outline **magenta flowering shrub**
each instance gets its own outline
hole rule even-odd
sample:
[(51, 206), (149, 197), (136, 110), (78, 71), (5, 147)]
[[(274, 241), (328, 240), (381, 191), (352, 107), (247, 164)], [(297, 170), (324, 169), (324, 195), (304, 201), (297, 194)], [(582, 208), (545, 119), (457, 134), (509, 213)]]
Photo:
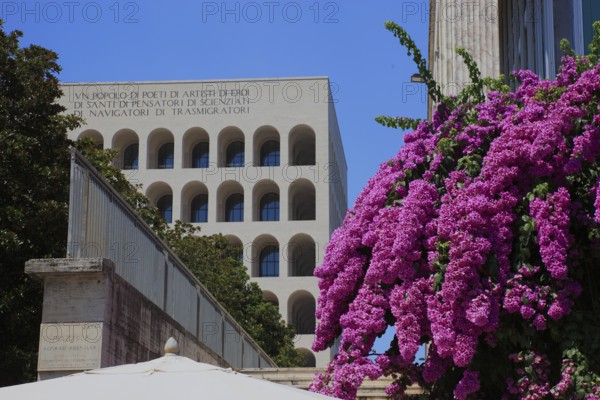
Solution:
[[(384, 375), (397, 377), (386, 393), (393, 398), (401, 398), (407, 385), (417, 383), (427, 390), (429, 398), (500, 399), (598, 398), (600, 391), (600, 145), (600, 66), (593, 57), (565, 56), (556, 80), (544, 81), (528, 70), (514, 73), (519, 87), (514, 91), (494, 80), (483, 82), (468, 55), (463, 54), (474, 83), (456, 98), (442, 98), (431, 122), (423, 121), (403, 137), (405, 143), (396, 157), (385, 163), (369, 182), (328, 245), (323, 264), (316, 269), (320, 291), (317, 314), (319, 320), (313, 350), (325, 350), (339, 337), (339, 352), (326, 371), (315, 378), (311, 390), (350, 400), (365, 378), (374, 379)], [(397, 334), (385, 354), (372, 355), (373, 342), (391, 326)], [(421, 345), (429, 344), (427, 360), (419, 364), (414, 358)], [(404, 31), (395, 24), (387, 25), (404, 44), (408, 43)], [(424, 71), (431, 94), (435, 84)], [(384, 124), (391, 125), (404, 119), (387, 119)], [(420, 54), (409, 46), (418, 63)], [(484, 97), (484, 84), (490, 89)]]

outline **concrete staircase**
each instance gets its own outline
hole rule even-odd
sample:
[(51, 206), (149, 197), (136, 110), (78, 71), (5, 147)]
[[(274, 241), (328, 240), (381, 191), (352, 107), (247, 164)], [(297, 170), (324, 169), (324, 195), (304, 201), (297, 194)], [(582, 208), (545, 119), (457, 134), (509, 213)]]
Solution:
[[(323, 372), (324, 368), (265, 368), (261, 369), (242, 369), (240, 372), (245, 374), (277, 383), (307, 390), (315, 374), (319, 372)], [(357, 395), (357, 400), (381, 400), (388, 399), (384, 389), (391, 384), (394, 379), (383, 377), (375, 381), (365, 380)], [(412, 386), (407, 389), (406, 395), (415, 395), (422, 394), (423, 390), (417, 386)]]

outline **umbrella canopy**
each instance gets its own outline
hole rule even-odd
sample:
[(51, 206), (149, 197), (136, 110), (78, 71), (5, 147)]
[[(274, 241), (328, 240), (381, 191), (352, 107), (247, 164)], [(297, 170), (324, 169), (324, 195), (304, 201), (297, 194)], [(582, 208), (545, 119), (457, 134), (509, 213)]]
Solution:
[(0, 389), (0, 399), (21, 400), (33, 400), (37, 399), (50, 400), (119, 400), (142, 399), (146, 400), (237, 399), (290, 400), (333, 399), (329, 397), (251, 377), (231, 370), (196, 362), (188, 358), (175, 355), (173, 348), (178, 347), (170, 339), (165, 348), (167, 354), (163, 357), (151, 361), (87, 371), (59, 378), (8, 387)]

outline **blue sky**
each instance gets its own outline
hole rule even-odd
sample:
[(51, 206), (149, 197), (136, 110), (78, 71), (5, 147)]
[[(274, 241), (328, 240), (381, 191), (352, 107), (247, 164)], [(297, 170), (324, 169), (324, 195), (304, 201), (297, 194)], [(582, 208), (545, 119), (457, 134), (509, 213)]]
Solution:
[(396, 39), (382, 26), (386, 20), (396, 21), (407, 29), (423, 52), (427, 53), (427, 36), (428, 0), (401, 1), (397, 0), (379, 0), (368, 2), (355, 0), (333, 1), (197, 1), (177, 0), (168, 2), (148, 1), (63, 1), (3, 1), (0, 6), (0, 15), (8, 30), (19, 29), (24, 32), (23, 44), (35, 43), (56, 51), (63, 70), (59, 77), (63, 82), (91, 81), (184, 80), (327, 75), (337, 88), (335, 95), (337, 113), (348, 166), (348, 201), (351, 206), (359, 192), (380, 164), (394, 155), (402, 144), (402, 132), (379, 126), (373, 118), (380, 114), (424, 117), (426, 113), (424, 86), (410, 82), (410, 75), (416, 72), (416, 68)]
[[(63, 70), (59, 78), (65, 82), (164, 80), (185, 80), (303, 76), (328, 76), (337, 89), (335, 94), (337, 114), (348, 166), (348, 202), (351, 207), (357, 195), (381, 163), (393, 156), (402, 144), (402, 132), (379, 126), (373, 119), (378, 115), (398, 115), (422, 118), (426, 116), (426, 97), (422, 85), (410, 83), (410, 77), (417, 69), (396, 40), (384, 27), (384, 21), (396, 21), (409, 32), (422, 51), (427, 55), (428, 0), (323, 1), (200, 1), (178, 0), (168, 2), (148, 1), (2, 1), (0, 11), (6, 30), (21, 29), (24, 33), (23, 44), (34, 43), (57, 51)], [(387, 339), (379, 343), (378, 349), (389, 342), (389, 334)]]

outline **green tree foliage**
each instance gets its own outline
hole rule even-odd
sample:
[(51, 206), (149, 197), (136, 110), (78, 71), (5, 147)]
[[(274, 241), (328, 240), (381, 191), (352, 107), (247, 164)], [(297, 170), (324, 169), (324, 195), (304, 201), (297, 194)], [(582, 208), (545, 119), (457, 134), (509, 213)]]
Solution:
[(20, 31), (5, 34), (0, 20), (0, 149), (0, 304), (0, 386), (18, 383), (35, 379), (41, 303), (41, 286), (23, 273), (24, 264), (28, 259), (46, 257), (62, 257), (65, 253), (69, 171), (68, 140), (65, 132), (78, 126), (77, 118), (60, 114), (64, 109), (54, 102), (62, 95), (56, 75), (60, 70), (56, 53), (38, 46), (19, 47)]

